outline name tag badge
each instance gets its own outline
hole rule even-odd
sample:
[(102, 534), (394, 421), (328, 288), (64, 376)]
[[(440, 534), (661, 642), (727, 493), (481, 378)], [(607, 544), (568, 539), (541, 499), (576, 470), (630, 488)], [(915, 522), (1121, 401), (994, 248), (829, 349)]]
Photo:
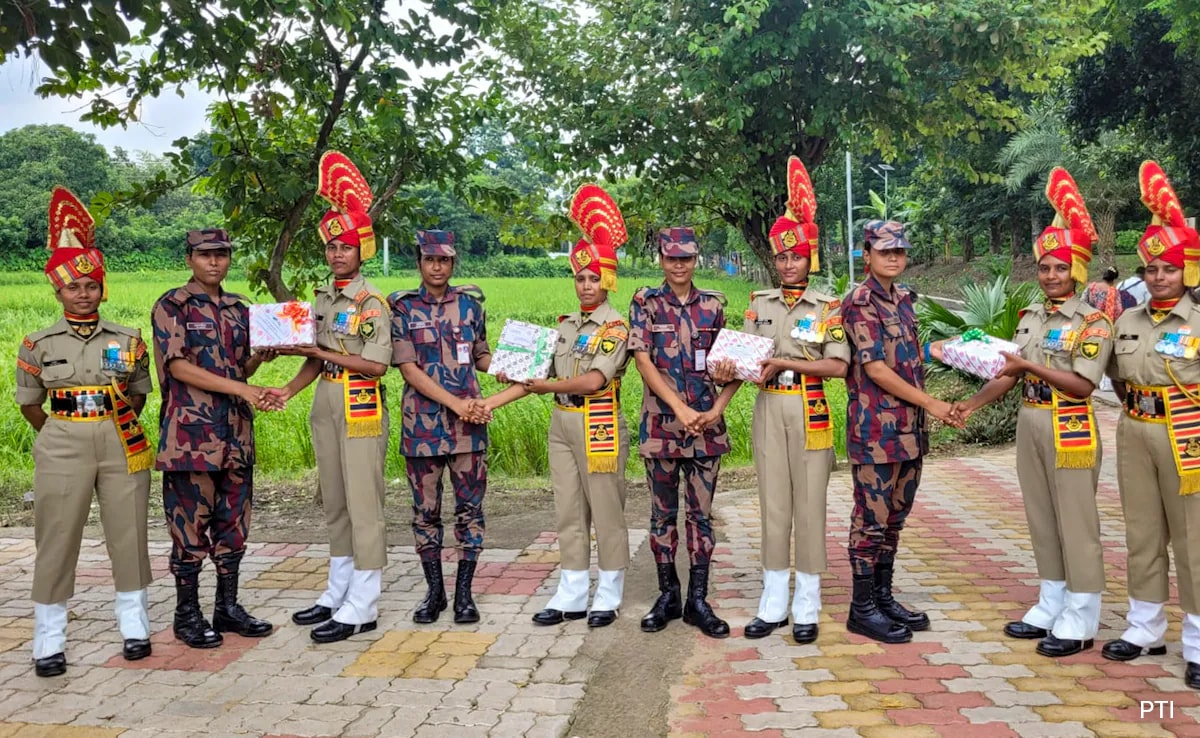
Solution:
[(409, 323), (409, 330), (414, 330), (432, 328), (434, 327), (434, 323), (431, 321), (413, 321)]
[(653, 324), (649, 327), (652, 333), (669, 333), (675, 331), (675, 326), (672, 324)]
[(466, 365), (471, 363), (471, 344), (466, 342), (458, 342), (456, 345), (456, 359), (459, 364)]
[(707, 353), (706, 349), (697, 349), (695, 352), (695, 369), (698, 371), (705, 371), (707, 367), (706, 363), (707, 357)]
[(186, 327), (188, 331), (206, 331), (213, 330), (214, 324), (211, 322), (204, 321), (206, 322), (187, 322)]

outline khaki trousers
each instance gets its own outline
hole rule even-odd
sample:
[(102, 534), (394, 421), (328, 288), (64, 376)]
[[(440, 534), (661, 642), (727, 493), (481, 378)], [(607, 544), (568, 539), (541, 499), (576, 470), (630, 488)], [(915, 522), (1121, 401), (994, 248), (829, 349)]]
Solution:
[(46, 422), (33, 444), (36, 554), (32, 597), (36, 603), (49, 604), (65, 602), (74, 594), (75, 571), (93, 494), (98, 498), (101, 522), (117, 592), (127, 592), (145, 589), (152, 581), (147, 545), (147, 517), (150, 471), (128, 474), (126, 456), (112, 417), (88, 421), (71, 421), (50, 417)]
[(629, 451), (629, 433), (625, 419), (618, 409), (618, 460), (616, 473), (588, 473), (587, 464), (584, 413), (555, 408), (552, 412), (548, 441), (550, 477), (553, 490), (562, 570), (585, 571), (590, 568), (590, 531), (593, 524), (596, 531), (599, 570), (612, 571), (627, 568), (629, 561), (629, 538), (624, 512), (626, 493), (625, 467)]
[(1200, 541), (1195, 541), (1195, 533), (1200, 530), (1200, 494), (1184, 496), (1179, 495), (1179, 478), (1166, 424), (1137, 421), (1122, 413), (1117, 429), (1118, 461), (1118, 479), (1126, 527), (1128, 592), (1132, 599), (1155, 603), (1167, 602), (1169, 594), (1169, 576), (1168, 543), (1173, 547), (1181, 609), (1191, 615), (1200, 615), (1200, 580)]
[(1056, 467), (1053, 412), (1049, 409), (1022, 406), (1018, 414), (1016, 460), (1018, 477), (1039, 576), (1044, 581), (1066, 581), (1068, 590), (1075, 593), (1099, 593), (1105, 590), (1105, 577), (1096, 498), (1102, 452), (1097, 435), (1097, 463), (1093, 469), (1061, 469)]
[(770, 571), (791, 569), (790, 547), (794, 542), (796, 571), (817, 575), (826, 569), (826, 496), (834, 455), (833, 449), (805, 450), (804, 400), (800, 394), (780, 394), (760, 391), (756, 400), (752, 424), (752, 439), (759, 490), (761, 521), (761, 557), (763, 569)]
[(331, 557), (354, 557), (354, 568), (361, 571), (383, 569), (386, 563), (386, 533), (383, 507), (385, 488), (384, 478), (389, 426), (387, 408), (383, 407), (383, 431), (379, 437), (347, 438), (343, 384), (321, 378), (318, 382), (310, 415), (310, 424), (329, 539)]

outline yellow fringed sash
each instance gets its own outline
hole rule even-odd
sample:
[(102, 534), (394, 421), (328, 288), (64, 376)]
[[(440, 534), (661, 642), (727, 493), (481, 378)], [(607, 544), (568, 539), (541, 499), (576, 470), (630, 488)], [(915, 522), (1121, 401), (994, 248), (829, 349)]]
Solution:
[(1173, 386), (1165, 388), (1164, 406), (1166, 411), (1169, 436), (1175, 453), (1173, 454), (1180, 479), (1180, 495), (1189, 495), (1200, 492), (1200, 406), (1193, 398), (1196, 387)]
[(1066, 469), (1090, 469), (1095, 467), (1098, 447), (1096, 435), (1095, 422), (1090, 397), (1080, 400), (1068, 397), (1055, 390), (1053, 395), (1052, 410), (1054, 422), (1054, 435), (1056, 455), (1056, 467)]
[(806, 450), (825, 450), (833, 447), (833, 431), (827, 399), (825, 395), (822, 378), (799, 375), (801, 382), (793, 385), (783, 385), (773, 382), (763, 386), (762, 391), (773, 394), (801, 395), (804, 403), (804, 416), (806, 441), (805, 446)]
[(150, 448), (142, 426), (125, 392), (126, 386), (113, 379), (111, 387), (114, 404), (114, 420), (127, 458), (127, 470), (130, 474), (151, 469), (154, 461), (154, 450)]
[(349, 372), (343, 372), (339, 375), (322, 373), (323, 380), (341, 384), (343, 393), (348, 438), (379, 437), (383, 431), (383, 407), (381, 399), (380, 379)]
[(586, 454), (589, 473), (612, 473), (617, 472), (619, 445), (616, 414), (618, 407), (616, 392), (616, 382), (612, 382), (604, 390), (584, 397), (584, 413), (586, 436)]

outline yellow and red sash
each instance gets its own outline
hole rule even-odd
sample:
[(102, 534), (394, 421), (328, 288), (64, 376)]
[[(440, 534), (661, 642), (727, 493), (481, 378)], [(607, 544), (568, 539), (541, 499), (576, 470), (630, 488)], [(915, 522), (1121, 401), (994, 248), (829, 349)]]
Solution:
[(618, 405), (616, 388), (619, 384), (614, 381), (598, 393), (584, 396), (584, 412), (586, 436), (586, 454), (589, 473), (613, 473), (618, 471), (619, 442), (617, 424)]
[(154, 451), (149, 445), (142, 426), (125, 392), (128, 386), (113, 379), (111, 384), (114, 409), (114, 418), (127, 461), (127, 470), (130, 474), (152, 468), (155, 456)]
[(805, 450), (821, 450), (833, 448), (833, 431), (828, 402), (824, 391), (823, 378), (798, 375), (801, 381), (797, 384), (783, 385), (773, 382), (765, 384), (761, 390), (774, 394), (801, 394), (804, 404), (804, 416), (806, 441)]
[(380, 379), (350, 372), (344, 372), (339, 380), (343, 387), (348, 438), (378, 437), (384, 432), (382, 426), (383, 410), (380, 395)]
[(1165, 401), (1168, 431), (1174, 452), (1175, 463), (1180, 479), (1180, 495), (1189, 495), (1200, 491), (1200, 407), (1179, 387), (1167, 387)]
[(1098, 448), (1094, 416), (1090, 398), (1080, 400), (1068, 397), (1057, 391), (1053, 393), (1052, 412), (1054, 420), (1054, 434), (1057, 468), (1072, 469), (1090, 469), (1095, 467)]

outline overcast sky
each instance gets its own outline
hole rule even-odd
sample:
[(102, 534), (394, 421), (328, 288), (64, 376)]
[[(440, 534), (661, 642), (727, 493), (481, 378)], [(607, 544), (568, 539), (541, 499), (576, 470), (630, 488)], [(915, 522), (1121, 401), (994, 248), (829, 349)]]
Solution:
[(54, 98), (42, 99), (34, 91), (45, 73), (45, 67), (35, 58), (11, 58), (0, 66), (0, 132), (30, 124), (61, 124), (96, 135), (97, 141), (109, 149), (119, 146), (131, 151), (143, 150), (159, 154), (171, 149), (171, 142), (181, 136), (197, 133), (204, 128), (204, 111), (211, 98), (194, 90), (182, 100), (172, 92), (156, 100), (143, 102), (140, 124), (132, 124), (127, 130), (118, 127), (105, 130), (79, 121), (84, 101)]

